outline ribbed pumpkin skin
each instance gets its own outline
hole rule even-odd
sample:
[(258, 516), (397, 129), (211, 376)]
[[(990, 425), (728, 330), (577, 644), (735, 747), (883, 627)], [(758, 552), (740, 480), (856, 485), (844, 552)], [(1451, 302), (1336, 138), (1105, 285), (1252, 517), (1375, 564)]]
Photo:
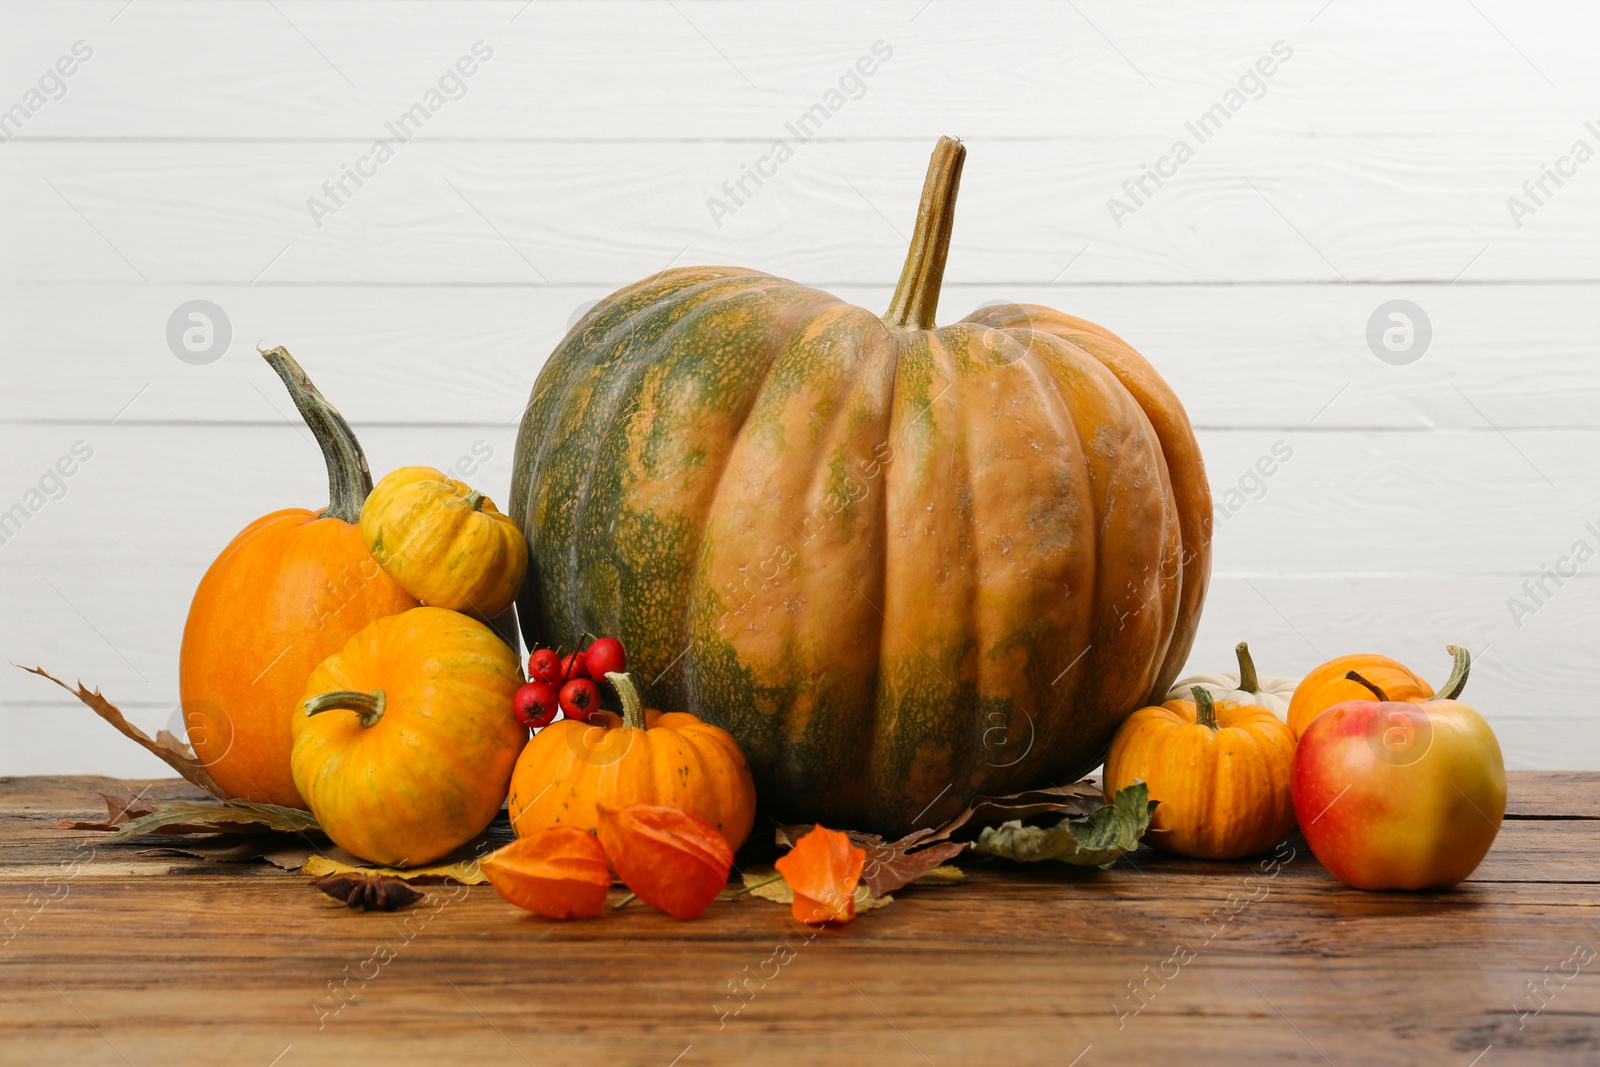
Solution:
[(763, 803), (777, 817), (894, 834), (951, 816), (978, 792), (999, 792), (1088, 770), (1131, 710), (1163, 694), (1187, 655), (1209, 571), (1211, 504), (1198, 451), (1180, 403), (1136, 352), (1103, 329), (1042, 307), (998, 305), (944, 328), (934, 327), (965, 147), (941, 137), (931, 159), (905, 267), (883, 318), (803, 285), (737, 267), (670, 269), (611, 295), (581, 320), (546, 363), (523, 419), (514, 466), (511, 512), (527, 534), (532, 562), (518, 612), (529, 640), (572, 645), (583, 630), (620, 635), (658, 704), (690, 711), (729, 730), (748, 756)]
[(478, 507), (473, 507), (471, 487), (431, 467), (411, 466), (394, 469), (377, 483), (362, 508), (360, 527), (365, 546), (399, 584), (425, 604), (492, 617), (512, 603), (525, 575), (528, 548), (517, 526), (480, 493)]
[(511, 782), (508, 810), (512, 825), (519, 837), (548, 826), (574, 826), (594, 833), (599, 825), (599, 804), (616, 809), (633, 804), (673, 806), (715, 827), (737, 851), (754, 825), (755, 793), (750, 771), (738, 746), (727, 733), (686, 713), (667, 713), (646, 709), (644, 730), (623, 725), (609, 729), (564, 718), (543, 729), (530, 741), (519, 758)]
[(242, 530), (209, 566), (194, 595), (180, 646), (180, 696), (189, 743), (219, 786), (231, 796), (305, 809), (291, 772), (291, 714), (313, 669), (374, 620), (416, 607), (417, 602), (380, 568), (363, 544), (357, 518), (371, 484), (366, 461), (352, 429), (281, 346), (261, 353), (283, 382), (323, 453), (330, 480), (330, 505), (316, 511), (293, 507), (266, 514)]
[(1136, 710), (1116, 737), (1107, 756), (1103, 782), (1107, 799), (1139, 778), (1147, 783), (1151, 800), (1159, 800), (1146, 841), (1165, 850), (1196, 858), (1231, 859), (1260, 852), (1283, 840), (1296, 824), (1291, 785), (1296, 744), (1292, 732), (1271, 710), (1222, 700), (1214, 704), (1218, 730), (1199, 723), (1194, 702), (1174, 700)]
[(416, 866), (440, 858), (479, 834), (491, 822), (506, 797), (511, 772), (528, 734), (512, 714), (512, 697), (521, 680), (517, 656), (481, 622), (444, 608), (422, 607), (374, 622), (310, 673), (303, 700), (335, 691), (385, 692), (385, 711), (375, 726), (363, 727), (356, 713), (338, 708), (308, 717), (300, 706), (293, 709), (294, 781), (328, 836), (343, 848), (365, 859), (393, 866)]
[(298, 808), (305, 808), (290, 771), (291, 731), (289, 709), (299, 697), (313, 668), (373, 620), (415, 607), (417, 602), (382, 572), (363, 546), (357, 526), (303, 509), (288, 509), (264, 516), (239, 533), (206, 572), (197, 589), (185, 627), (180, 654), (180, 694), (190, 741), (216, 781), (232, 796)]
[(1305, 676), (1295, 690), (1288, 709), (1288, 723), (1297, 736), (1301, 736), (1315, 719), (1331, 707), (1344, 702), (1370, 700), (1373, 692), (1359, 682), (1345, 678), (1348, 672), (1355, 671), (1380, 688), (1390, 701), (1419, 703), (1435, 696), (1432, 686), (1406, 666), (1390, 658), (1374, 654), (1351, 654), (1335, 658), (1315, 668)]
[(1181, 404), (1135, 351), (1101, 329), (1041, 307), (989, 306), (969, 320), (931, 331), (890, 329), (874, 314), (793, 282), (735, 267), (670, 269), (597, 304), (555, 351), (535, 386), (517, 446), (510, 513), (527, 534), (533, 563), (518, 606), (527, 641), (573, 647), (583, 630), (621, 636), (636, 676), (652, 679), (652, 703), (684, 709), (729, 729), (748, 755), (764, 803), (778, 816), (895, 833), (953, 815), (973, 796), (1070, 778), (1092, 768), (1127, 714), (1165, 692), (1188, 654), (1209, 572), (1211, 505), (1201, 460)]

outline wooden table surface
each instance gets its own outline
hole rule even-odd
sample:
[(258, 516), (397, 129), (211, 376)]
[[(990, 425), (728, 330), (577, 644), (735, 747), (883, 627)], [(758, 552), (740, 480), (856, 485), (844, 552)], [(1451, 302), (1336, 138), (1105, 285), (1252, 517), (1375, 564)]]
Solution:
[[(893, 905), (813, 935), (789, 923), (787, 909), (756, 898), (716, 903), (702, 920), (681, 923), (638, 904), (591, 922), (558, 924), (523, 915), (485, 887), (431, 886), (428, 899), (405, 912), (355, 914), (311, 888), (308, 877), (257, 863), (227, 865), (145, 854), (151, 839), (108, 844), (102, 835), (57, 829), (61, 817), (103, 814), (94, 792), (125, 784), (97, 778), (0, 778), (0, 1063), (94, 1065), (387, 1063), (604, 1064), (1045, 1064), (1246, 1063), (1491, 1065), (1600, 1062), (1600, 774), (1513, 772), (1507, 820), (1491, 853), (1469, 882), (1445, 894), (1360, 893), (1335, 883), (1294, 836), (1275, 875), (1259, 861), (1207, 864), (1141, 851), (1109, 871), (971, 864), (964, 885), (902, 890)], [(149, 797), (192, 795), (176, 780), (153, 784)]]

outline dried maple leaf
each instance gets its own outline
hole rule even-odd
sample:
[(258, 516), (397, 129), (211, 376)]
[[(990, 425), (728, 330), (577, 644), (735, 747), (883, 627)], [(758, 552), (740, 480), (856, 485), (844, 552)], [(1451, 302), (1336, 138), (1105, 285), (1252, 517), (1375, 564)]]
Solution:
[(848, 835), (817, 825), (797, 840), (791, 850), (777, 860), (775, 866), (794, 893), (792, 912), (795, 919), (803, 923), (846, 922), (856, 917), (855, 892), (861, 880), (866, 858), (866, 851), (855, 846)]
[(393, 911), (408, 906), (423, 898), (424, 894), (402, 880), (377, 875), (357, 874), (335, 874), (322, 878), (313, 884), (324, 893), (344, 903), (352, 909), (364, 911), (370, 910)]
[(159, 731), (156, 738), (152, 739), (140, 729), (128, 721), (122, 712), (103, 697), (97, 690), (92, 692), (81, 685), (71, 686), (38, 667), (21, 669), (48, 679), (72, 694), (121, 733), (159, 758), (185, 779), (220, 800), (227, 801), (232, 799), (212, 778), (205, 764), (196, 758), (189, 746), (164, 729)]
[(865, 850), (867, 856), (863, 871), (863, 881), (876, 897), (915, 882), (969, 847), (963, 842), (942, 842), (908, 852), (902, 841), (889, 843), (881, 842)]
[(616, 809), (600, 806), (598, 823), (599, 841), (619, 877), (642, 901), (679, 919), (698, 918), (725, 887), (734, 857), (731, 848), (719, 832), (709, 824), (674, 807), (636, 804)]
[[(912, 883), (970, 847), (965, 843), (950, 840), (959, 830), (971, 830), (1044, 813), (1059, 812), (1085, 817), (1100, 807), (1102, 798), (1098, 783), (1086, 780), (1064, 786), (1028, 790), (1007, 797), (979, 797), (960, 814), (938, 826), (915, 830), (896, 841), (888, 842), (878, 835), (845, 830), (850, 842), (868, 854), (862, 877), (872, 894), (879, 897)], [(812, 826), (779, 827), (775, 838), (780, 846), (792, 847)]]
[(552, 826), (535, 830), (480, 860), (478, 865), (500, 896), (516, 906), (553, 920), (594, 919), (603, 911), (611, 877), (606, 855), (592, 834), (573, 826)]
[(64, 829), (99, 831), (113, 831), (126, 821), (153, 813), (155, 809), (152, 803), (130, 793), (116, 794), (98, 793), (107, 807), (107, 818), (101, 821), (79, 821), (63, 820), (57, 825)]

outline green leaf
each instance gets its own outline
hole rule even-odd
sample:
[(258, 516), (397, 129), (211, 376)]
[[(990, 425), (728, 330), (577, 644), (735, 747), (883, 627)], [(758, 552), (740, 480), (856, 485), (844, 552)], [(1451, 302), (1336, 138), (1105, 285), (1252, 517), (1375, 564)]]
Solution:
[(1064, 820), (1053, 827), (1028, 826), (1016, 819), (996, 827), (984, 829), (972, 847), (977, 851), (1020, 862), (1055, 860), (1074, 865), (1108, 867), (1124, 854), (1135, 849), (1149, 825), (1151, 815), (1158, 802), (1149, 801), (1146, 783), (1138, 781), (1116, 792), (1111, 804), (1105, 804), (1085, 817)]
[(151, 813), (127, 820), (118, 825), (110, 840), (143, 834), (270, 833), (294, 833), (318, 830), (318, 824), (310, 812), (276, 805), (236, 800), (225, 805), (199, 802), (179, 801), (163, 804)]

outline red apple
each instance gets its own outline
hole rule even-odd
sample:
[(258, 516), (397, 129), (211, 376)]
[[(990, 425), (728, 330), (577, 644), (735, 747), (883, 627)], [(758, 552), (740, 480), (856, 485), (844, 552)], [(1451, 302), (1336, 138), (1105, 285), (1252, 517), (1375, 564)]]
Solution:
[(1316, 857), (1331, 874), (1350, 886), (1367, 890), (1442, 888), (1459, 883), (1477, 867), (1495, 839), (1505, 811), (1506, 781), (1501, 751), (1491, 728), (1475, 710), (1456, 700), (1439, 700), (1422, 703), (1357, 700), (1335, 705), (1315, 719), (1300, 739), (1293, 767), (1293, 796), (1298, 825)]

